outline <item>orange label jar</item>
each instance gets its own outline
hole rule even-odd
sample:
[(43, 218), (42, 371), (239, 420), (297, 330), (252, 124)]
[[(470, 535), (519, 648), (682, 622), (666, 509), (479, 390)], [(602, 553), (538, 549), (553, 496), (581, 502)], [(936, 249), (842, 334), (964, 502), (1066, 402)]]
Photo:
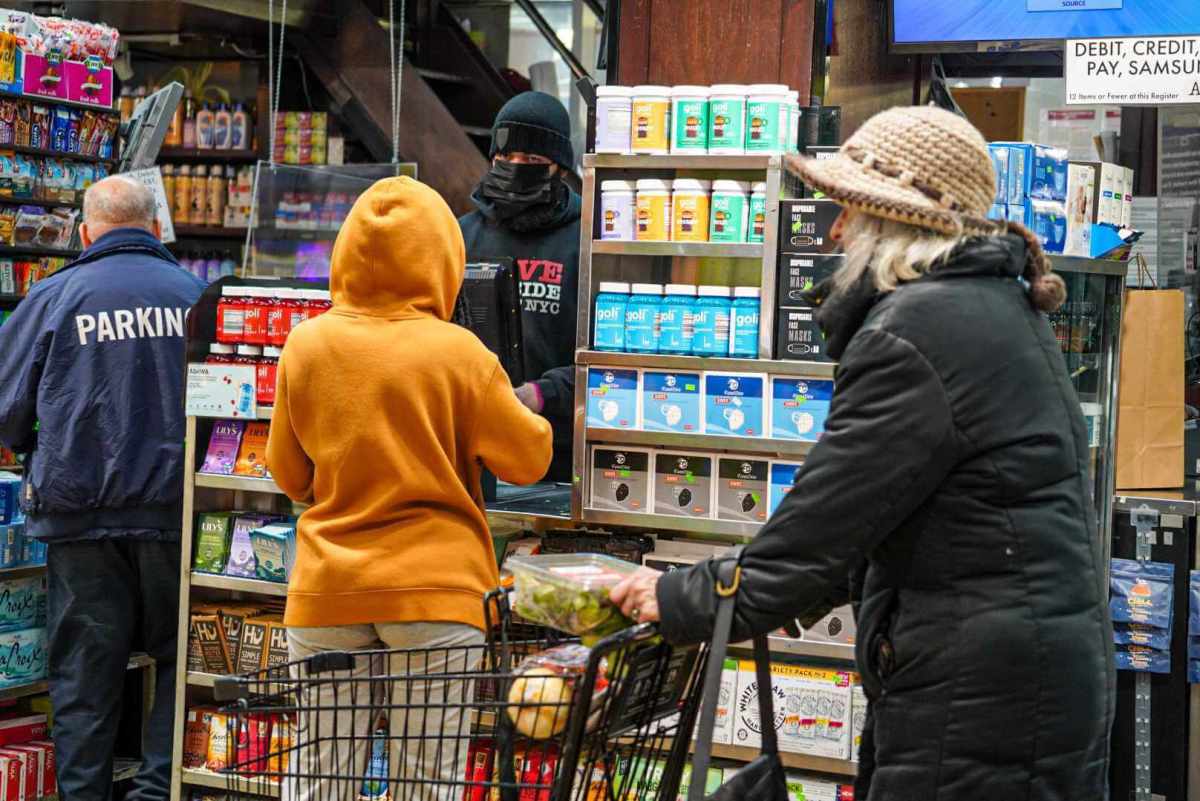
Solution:
[(709, 195), (710, 185), (708, 181), (693, 179), (678, 179), (674, 181), (671, 205), (673, 222), (671, 239), (675, 241), (708, 242), (709, 216)]

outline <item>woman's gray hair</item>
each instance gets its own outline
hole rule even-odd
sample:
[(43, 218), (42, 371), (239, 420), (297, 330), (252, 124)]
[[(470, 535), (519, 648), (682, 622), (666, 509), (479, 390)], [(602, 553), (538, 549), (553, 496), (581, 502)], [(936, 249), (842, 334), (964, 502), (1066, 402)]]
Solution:
[(842, 235), (847, 262), (836, 274), (835, 283), (840, 290), (855, 286), (868, 272), (876, 289), (882, 293), (892, 292), (900, 283), (914, 280), (946, 259), (967, 237), (962, 235), (953, 236), (874, 216), (860, 211), (851, 216)]
[(114, 226), (133, 226), (151, 228), (157, 216), (154, 194), (141, 182), (123, 175), (114, 175), (103, 179), (87, 189), (83, 201), (83, 222)]

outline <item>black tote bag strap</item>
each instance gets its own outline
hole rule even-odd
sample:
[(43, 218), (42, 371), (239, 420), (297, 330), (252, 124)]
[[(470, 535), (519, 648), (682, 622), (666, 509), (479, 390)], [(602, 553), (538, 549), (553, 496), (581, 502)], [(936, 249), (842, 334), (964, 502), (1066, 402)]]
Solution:
[[(720, 684), (733, 620), (736, 592), (740, 577), (740, 560), (743, 546), (739, 546), (717, 561), (717, 586), (713, 589), (720, 596), (704, 679), (701, 710), (696, 739), (692, 778), (688, 792), (688, 801), (702, 801), (705, 793), (706, 779), (711, 761), (711, 754)], [(774, 731), (771, 741), (774, 745)], [(756, 645), (756, 662), (758, 654)]]
[(761, 753), (765, 755), (774, 755), (778, 754), (777, 734), (774, 723), (773, 699), (768, 638), (766, 634), (753, 638), (756, 677), (761, 735)]

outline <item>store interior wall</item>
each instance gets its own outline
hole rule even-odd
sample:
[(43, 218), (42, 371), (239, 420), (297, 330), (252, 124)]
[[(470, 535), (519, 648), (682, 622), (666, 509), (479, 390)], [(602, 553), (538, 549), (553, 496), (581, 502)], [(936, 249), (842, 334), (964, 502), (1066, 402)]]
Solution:
[(828, 92), (824, 104), (842, 107), (842, 137), (843, 141), (874, 114), (896, 105), (911, 105), (913, 98), (914, 61), (912, 57), (891, 55), (888, 51), (888, 34), (885, 5), (877, 0), (838, 0), (834, 3), (835, 25), (838, 39), (836, 54), (829, 58)]

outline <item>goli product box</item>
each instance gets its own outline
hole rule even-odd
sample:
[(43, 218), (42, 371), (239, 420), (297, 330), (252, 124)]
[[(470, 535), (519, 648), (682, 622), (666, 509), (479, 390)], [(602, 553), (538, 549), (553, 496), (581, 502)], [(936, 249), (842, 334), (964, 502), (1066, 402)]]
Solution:
[(592, 471), (590, 489), (590, 507), (597, 510), (642, 513), (650, 512), (650, 451), (646, 449), (592, 446)]
[(601, 367), (593, 367), (588, 369), (586, 420), (587, 427), (600, 428), (635, 429), (639, 427), (639, 415), (638, 411), (640, 374), (638, 370)]
[(769, 515), (773, 515), (786, 495), (793, 489), (796, 475), (803, 463), (791, 461), (775, 460), (770, 462), (769, 473)]
[(699, 433), (701, 428), (702, 398), (701, 375), (696, 373), (655, 371), (645, 370), (642, 376), (642, 429), (649, 431), (686, 433)]
[(763, 437), (765, 429), (765, 394), (767, 379), (765, 374), (718, 372), (704, 373), (704, 434), (746, 437)]
[(712, 479), (714, 458), (710, 455), (704, 454), (669, 452), (656, 452), (654, 456), (654, 510), (656, 514), (697, 518), (712, 518), (713, 483)]
[(771, 413), (770, 436), (774, 438), (815, 442), (823, 435), (833, 392), (833, 381), (826, 380), (776, 376), (771, 379)]
[(743, 522), (764, 523), (767, 519), (769, 462), (762, 460), (726, 456), (718, 459), (717, 500), (717, 515), (719, 519)]
[(813, 255), (784, 255), (779, 257), (778, 276), (778, 307), (809, 307), (804, 295), (830, 276), (843, 265), (846, 256), (838, 255)]
[(828, 362), (832, 361), (827, 354), (824, 337), (815, 318), (815, 308), (779, 308), (777, 312), (776, 347), (775, 357), (781, 360)]
[(822, 199), (780, 201), (781, 229), (779, 239), (779, 252), (795, 254), (832, 254), (837, 248), (830, 235), (833, 225), (841, 212), (841, 208), (835, 201)]
[[(846, 672), (772, 663), (771, 674), (776, 729), (780, 750), (790, 752), (837, 759), (848, 759), (850, 754), (852, 702), (850, 674)], [(758, 718), (758, 689), (753, 660), (741, 660), (739, 664), (738, 686), (734, 728), (734, 746), (761, 747), (761, 731)]]

